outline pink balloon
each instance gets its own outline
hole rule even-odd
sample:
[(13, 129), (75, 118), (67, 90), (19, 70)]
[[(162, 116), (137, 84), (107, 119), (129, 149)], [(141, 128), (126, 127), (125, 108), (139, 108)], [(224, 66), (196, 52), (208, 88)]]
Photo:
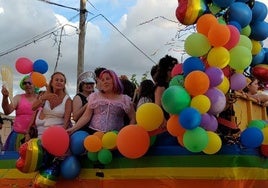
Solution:
[(33, 71), (33, 62), (29, 59), (25, 57), (20, 57), (22, 58), (17, 59), (15, 65), (17, 71), (22, 74), (27, 74)]
[(43, 134), (41, 140), (42, 146), (51, 154), (55, 156), (63, 156), (67, 151), (69, 147), (69, 143), (70, 141), (69, 136), (65, 129), (63, 127), (55, 125), (46, 129)]
[(239, 41), (240, 37), (240, 33), (239, 31), (235, 26), (231, 25), (227, 25), (228, 29), (229, 27), (230, 33), (230, 38), (228, 42), (224, 45), (225, 48), (229, 50), (237, 45)]
[(171, 73), (171, 77), (176, 77), (174, 76), (179, 75), (183, 74), (183, 68), (181, 62), (180, 64), (176, 64), (173, 68)]

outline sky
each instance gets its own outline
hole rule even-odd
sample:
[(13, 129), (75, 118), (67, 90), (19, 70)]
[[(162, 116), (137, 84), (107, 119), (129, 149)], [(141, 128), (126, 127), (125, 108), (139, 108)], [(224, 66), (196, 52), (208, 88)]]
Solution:
[[(187, 57), (183, 51), (183, 41), (178, 39), (178, 30), (185, 27), (179, 23), (175, 16), (175, 12), (178, 5), (178, 0), (87, 0), (86, 7), (88, 12), (86, 26), (84, 68), (85, 71), (94, 71), (95, 68), (102, 66), (113, 70), (119, 75), (126, 75), (130, 78), (132, 74), (137, 74), (137, 81), (139, 82), (143, 74), (147, 73), (151, 68), (159, 59), (167, 54), (174, 56), (181, 62)], [(48, 72), (44, 74), (47, 80), (50, 81), (50, 76), (55, 70), (63, 72), (67, 78), (67, 90), (70, 96), (74, 96), (76, 90), (78, 39), (79, 11), (68, 8), (52, 5), (39, 0), (0, 0), (0, 21), (1, 25), (0, 46), (0, 65), (8, 65), (12, 68), (14, 75), (13, 85), (14, 95), (22, 92), (18, 86), (20, 80), (24, 75), (17, 72), (15, 68), (15, 63), (18, 58), (23, 57), (27, 57), (33, 62), (39, 59), (43, 59), (47, 62), (49, 67)], [(80, 0), (52, 0), (52, 2), (79, 9)], [(267, 4), (268, 0), (259, 0)], [(0, 95), (0, 100), (2, 100), (2, 95)], [(147, 78), (151, 78), (149, 74)]]

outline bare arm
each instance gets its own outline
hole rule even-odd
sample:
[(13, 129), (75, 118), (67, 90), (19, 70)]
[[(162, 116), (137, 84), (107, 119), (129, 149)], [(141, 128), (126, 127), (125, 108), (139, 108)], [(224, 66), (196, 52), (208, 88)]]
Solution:
[(162, 105), (161, 99), (163, 94), (165, 90), (165, 87), (157, 87), (155, 91), (155, 103), (161, 107)]
[(12, 113), (15, 109), (17, 105), (20, 98), (19, 94), (18, 96), (17, 94), (13, 99), (13, 100), (12, 102), (11, 100), (9, 104), (9, 100), (8, 98), (9, 94), (8, 90), (4, 87), (3, 86), (1, 91), (3, 96), (2, 101), (2, 108), (4, 112), (5, 115), (8, 115)]
[(64, 122), (64, 128), (67, 129), (68, 129), (68, 128), (70, 124), (72, 109), (72, 101), (69, 97), (69, 99), (67, 99), (65, 106)]
[(80, 97), (79, 96), (75, 96), (73, 100), (73, 119), (76, 123), (78, 120), (83, 114), (86, 108), (87, 104), (86, 103), (83, 107), (82, 104), (82, 102)]
[(66, 131), (69, 132), (71, 134), (76, 131), (78, 130), (88, 123), (91, 118), (91, 117), (93, 113), (92, 109), (91, 109), (88, 104), (85, 111), (83, 114), (72, 128), (70, 128)]

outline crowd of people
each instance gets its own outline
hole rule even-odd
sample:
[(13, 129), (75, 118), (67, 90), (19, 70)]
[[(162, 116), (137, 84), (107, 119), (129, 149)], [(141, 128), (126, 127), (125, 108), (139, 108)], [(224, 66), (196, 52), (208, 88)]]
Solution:
[[(78, 89), (76, 94), (72, 99), (67, 92), (66, 85), (67, 80), (64, 73), (60, 72), (54, 72), (51, 77), (45, 91), (39, 91), (32, 82), (30, 76), (24, 76), (20, 83), (20, 88), (25, 92), (16, 96), (10, 101), (8, 89), (3, 86), (2, 91), (3, 98), (2, 102), (2, 106), (5, 116), (15, 112), (14, 124), (11, 132), (7, 138), (3, 149), (6, 151), (18, 151), (21, 144), (35, 137), (41, 138), (45, 130), (52, 126), (62, 126), (70, 135), (77, 131), (82, 130), (92, 134), (98, 131), (105, 132), (116, 130), (118, 131), (125, 126), (136, 123), (136, 111), (138, 107), (144, 103), (149, 102), (155, 103), (162, 107), (161, 102), (161, 96), (167, 87), (171, 77), (171, 69), (178, 63), (176, 59), (168, 55), (159, 60), (158, 64), (153, 66), (151, 72), (152, 79), (147, 79), (142, 81), (139, 86), (134, 85), (126, 76), (118, 76), (114, 71), (100, 66), (93, 71), (88, 71), (83, 73), (78, 77), (77, 84)], [(165, 120), (164, 125), (170, 114), (165, 112)]]

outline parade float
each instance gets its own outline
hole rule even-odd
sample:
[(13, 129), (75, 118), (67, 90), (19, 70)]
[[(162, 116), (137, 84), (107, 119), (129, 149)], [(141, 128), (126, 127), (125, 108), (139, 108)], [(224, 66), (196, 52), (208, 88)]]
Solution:
[[(184, 50), (190, 56), (172, 70), (172, 79), (169, 86), (163, 94), (162, 99), (163, 108), (171, 115), (165, 128), (160, 126), (164, 118), (162, 109), (153, 103), (146, 103), (139, 107), (136, 114), (137, 124), (126, 126), (118, 132), (113, 131), (105, 133), (97, 132), (93, 135), (89, 135), (85, 132), (79, 131), (69, 136), (63, 128), (53, 127), (47, 129), (41, 139), (34, 138), (21, 146), (19, 152), (3, 151), (0, 155), (0, 187), (107, 187), (111, 188), (162, 187), (196, 187), (200, 188), (215, 187), (251, 187), (255, 188), (268, 187), (268, 132), (266, 107), (245, 97), (238, 92), (247, 86), (247, 79), (244, 72), (253, 75), (266, 85), (268, 81), (268, 51), (263, 42), (268, 36), (268, 23), (264, 21), (267, 15), (267, 7), (263, 3), (252, 0), (179, 0), (176, 15), (179, 21), (186, 26), (193, 24), (196, 30), (188, 35), (184, 43)], [(43, 87), (46, 83), (41, 70), (30, 69), (33, 82), (37, 87)], [(22, 66), (18, 63), (17, 70), (28, 74), (29, 71), (24, 72), (26, 66)], [(222, 114), (231, 108), (231, 115), (227, 116)]]

